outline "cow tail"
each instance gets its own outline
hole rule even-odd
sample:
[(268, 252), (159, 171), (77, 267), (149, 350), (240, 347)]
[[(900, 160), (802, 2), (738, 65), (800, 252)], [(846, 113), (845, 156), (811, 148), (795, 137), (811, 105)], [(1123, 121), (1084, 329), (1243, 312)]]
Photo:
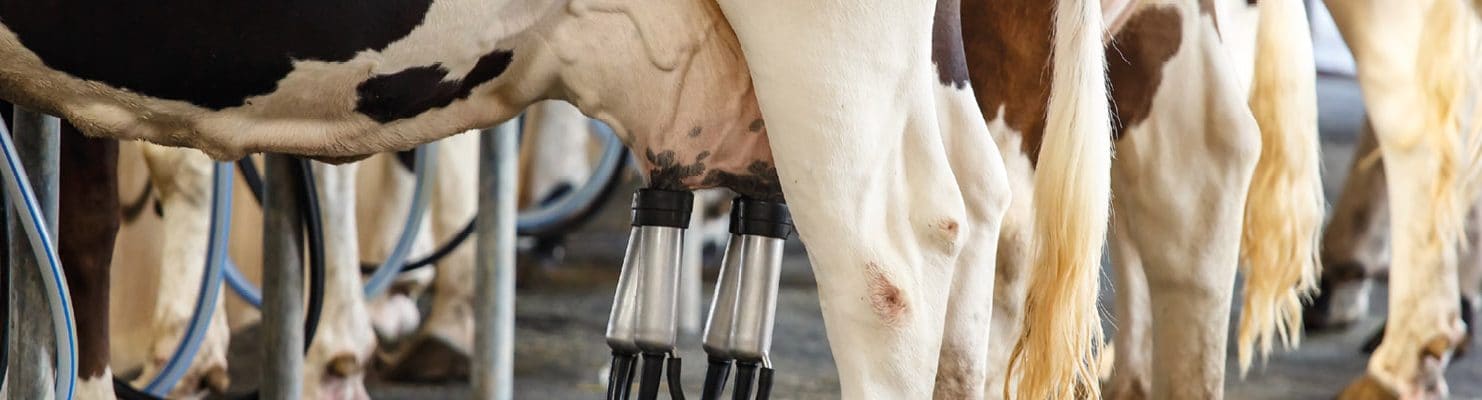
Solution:
[(1101, 252), (1109, 218), (1111, 139), (1104, 57), (1102, 44), (1103, 24), (1099, 0), (1057, 0), (1053, 31), (1052, 79), (1046, 126), (1034, 180), (1034, 259), (1025, 306), (1022, 333), (1014, 347), (1007, 372), (1010, 384), (1005, 386), (1005, 397), (1027, 399), (1063, 399), (1099, 396), (1097, 355), (1103, 343), (1098, 298)]
[(1321, 227), (1325, 206), (1321, 181), (1313, 50), (1303, 3), (1299, 0), (1262, 0), (1259, 4), (1259, 23), (1249, 105), (1260, 131), (1262, 145), (1249, 190), (1241, 242), (1241, 254), (1246, 268), (1242, 310), (1238, 333), (1238, 359), (1242, 375), (1247, 371), (1256, 348), (1263, 357), (1271, 352), (1274, 342), (1279, 339), (1287, 348), (1299, 344), (1302, 321), (1302, 302), (1314, 293), (1321, 266), (1318, 254)]

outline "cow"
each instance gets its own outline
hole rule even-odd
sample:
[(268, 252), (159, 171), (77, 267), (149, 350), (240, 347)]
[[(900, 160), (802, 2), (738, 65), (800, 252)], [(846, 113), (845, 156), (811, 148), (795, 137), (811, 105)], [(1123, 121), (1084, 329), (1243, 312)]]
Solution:
[[(263, 150), (341, 161), (399, 149), (503, 121), (539, 98), (562, 98), (609, 124), (639, 157), (649, 188), (679, 190), (725, 187), (750, 198), (788, 201), (819, 282), (820, 297), (845, 398), (918, 398), (983, 390), (998, 227), (1011, 195), (1002, 160), (974, 99), (963, 54), (958, 2), (804, 2), (758, 0), (706, 2), (429, 0), (379, 5), (323, 0), (286, 3), (173, 1), (148, 7), (84, 0), (46, 1), (0, 0), (0, 98), (63, 117), (87, 134), (201, 149), (215, 159), (232, 159)], [(1031, 315), (1017, 389), (1024, 398), (1068, 397), (1094, 386), (1096, 271), (1109, 208), (1110, 138), (1100, 43), (1101, 17), (1099, 1), (1056, 0), (1053, 79), (1034, 187), (1036, 213), (1035, 281), (1050, 282), (1030, 299)], [(91, 386), (108, 375), (101, 365), (83, 363), (82, 376)]]
[[(1251, 41), (1249, 51), (1261, 64), (1237, 61), (1237, 44), (1225, 44), (1231, 25), (1218, 22), (1216, 4), (1206, 1), (1105, 2), (1103, 14), (1109, 25), (1105, 46), (1118, 156), (1110, 166), (1114, 214), (1110, 248), (1117, 284), (1117, 356), (1107, 395), (1113, 398), (1219, 398), (1223, 392), (1227, 324), (1237, 266), (1243, 257), (1249, 272), (1239, 338), (1242, 368), (1257, 349), (1267, 351), (1276, 334), (1285, 339), (1299, 329), (1299, 296), (1316, 279), (1315, 241), (1323, 210), (1317, 164), (1316, 104), (1310, 43), (1276, 38), (1306, 34), (1305, 12), (1300, 1), (1261, 1), (1260, 44)], [(1049, 211), (1034, 201), (1038, 193), (1022, 189), (1041, 178), (1044, 154), (1055, 149), (1041, 136), (1054, 118), (1045, 112), (1047, 70), (1061, 60), (1050, 56), (1053, 9), (1037, 2), (965, 1), (965, 43), (979, 105), (1000, 148), (1006, 149), (1005, 158), (1015, 198), (1002, 227), (994, 303), (993, 334), (1036, 340), (1059, 340), (1032, 325), (1041, 316), (1036, 297), (1054, 288), (1034, 279), (1031, 261), (1037, 242), (1035, 219)], [(1004, 395), (1026, 377), (1014, 374), (1010, 356), (1028, 351), (1001, 336), (991, 346), (989, 398)]]

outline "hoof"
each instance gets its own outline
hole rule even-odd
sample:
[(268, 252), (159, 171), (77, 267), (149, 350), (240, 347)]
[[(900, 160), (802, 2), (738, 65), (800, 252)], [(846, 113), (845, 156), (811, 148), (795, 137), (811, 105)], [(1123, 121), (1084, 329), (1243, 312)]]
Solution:
[(1380, 383), (1370, 375), (1366, 373), (1347, 386), (1337, 397), (1338, 400), (1396, 400), (1400, 398), (1394, 391)]
[(1326, 271), (1319, 284), (1320, 288), (1316, 297), (1308, 304), (1304, 305), (1303, 316), (1304, 329), (1314, 332), (1323, 331), (1340, 331), (1351, 327), (1367, 313), (1370, 284), (1362, 267), (1353, 263), (1338, 264)]
[(440, 337), (428, 335), (415, 338), (401, 354), (401, 356), (389, 362), (389, 366), (382, 374), (382, 378), (391, 381), (429, 383), (437, 383), (453, 381), (466, 381), (470, 375), (470, 355), (449, 341)]

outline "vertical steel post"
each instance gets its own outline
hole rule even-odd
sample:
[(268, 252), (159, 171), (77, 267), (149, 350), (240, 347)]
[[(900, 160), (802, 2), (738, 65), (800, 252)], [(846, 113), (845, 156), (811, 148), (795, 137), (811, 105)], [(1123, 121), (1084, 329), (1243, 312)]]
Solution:
[[(11, 300), (10, 327), (15, 330), (9, 337), (9, 356), (6, 383), (9, 399), (53, 399), (55, 395), (54, 354), (56, 346), (52, 323), (45, 317), (52, 314), (44, 281), (28, 242), (28, 237), (19, 223), (12, 223), (10, 234)], [(16, 107), (14, 115), (14, 143), (43, 212), (50, 232), (57, 232), (60, 120), (44, 114)], [(16, 221), (14, 208), (6, 205), (10, 221)]]
[(264, 400), (295, 400), (301, 398), (304, 342), (304, 311), (303, 307), (304, 286), (302, 226), (303, 210), (298, 201), (302, 196), (298, 176), (298, 161), (287, 155), (267, 154), (265, 165), (265, 192), (262, 206), (264, 219), (263, 240), (262, 322), (263, 344), (260, 350), (261, 395)]
[(480, 139), (479, 184), (479, 206), (477, 214), (477, 258), (475, 278), (475, 337), (472, 371), (475, 400), (507, 400), (513, 398), (513, 376), (515, 239), (518, 136), (518, 123), (511, 120), (493, 129), (482, 131)]

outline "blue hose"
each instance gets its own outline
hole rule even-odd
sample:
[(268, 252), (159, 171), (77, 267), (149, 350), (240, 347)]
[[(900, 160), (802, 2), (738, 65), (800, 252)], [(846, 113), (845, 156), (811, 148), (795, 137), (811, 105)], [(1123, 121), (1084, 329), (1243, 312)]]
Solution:
[(214, 309), (220, 294), (224, 271), (230, 227), (234, 170), (231, 162), (215, 162), (212, 183), (213, 193), (206, 265), (194, 311), (179, 345), (157, 375), (145, 386), (144, 391), (154, 396), (163, 398), (174, 387), (187, 371), (204, 338), (212, 317)]
[(523, 234), (531, 234), (536, 231), (547, 232), (567, 224), (573, 215), (581, 213), (595, 204), (599, 203), (606, 194), (608, 185), (602, 184), (613, 180), (622, 170), (619, 162), (627, 150), (620, 142), (617, 136), (608, 125), (594, 119), (589, 121), (593, 131), (603, 138), (603, 152), (597, 164), (600, 169), (589, 178), (589, 182), (552, 205), (546, 206), (533, 211), (521, 212), (517, 219), (517, 230)]
[[(419, 146), (415, 151), (414, 171), (415, 181), (413, 200), (403, 226), (401, 235), (396, 243), (390, 256), (375, 271), (367, 281), (364, 287), (365, 298), (373, 298), (386, 290), (400, 271), (399, 267), (405, 263), (416, 238), (420, 231), (432, 190), (431, 175), (436, 165), (436, 142)], [(261, 308), (261, 296), (259, 288), (251, 282), (228, 260), (224, 271), (225, 282), (242, 299), (257, 308)], [(250, 182), (261, 180), (254, 169), (244, 168), (244, 178)], [(254, 192), (255, 197), (261, 195)], [(260, 187), (260, 184), (250, 186)]]
[(374, 298), (387, 289), (399, 273), (409, 254), (416, 237), (420, 230), (422, 221), (426, 213), (432, 187), (430, 176), (436, 165), (436, 141), (417, 147), (415, 154), (414, 168), (415, 182), (413, 199), (402, 229), (402, 233), (391, 253), (369, 278), (365, 284), (364, 295), (366, 299)]
[(41, 274), (46, 286), (48, 298), (51, 306), (54, 331), (57, 335), (56, 399), (73, 400), (76, 385), (77, 339), (71, 302), (60, 262), (34, 193), (28, 181), (20, 178), (27, 175), (20, 162), (8, 129), (0, 122), (0, 152), (3, 152), (4, 163), (0, 165), (0, 173), (3, 177), (7, 197), (15, 208), (22, 226), (30, 240), (31, 248), (37, 260), (44, 260), (44, 266)]
[(231, 289), (244, 301), (256, 308), (261, 309), (262, 298), (260, 290), (247, 279), (230, 259), (227, 259), (224, 270), (225, 280)]

